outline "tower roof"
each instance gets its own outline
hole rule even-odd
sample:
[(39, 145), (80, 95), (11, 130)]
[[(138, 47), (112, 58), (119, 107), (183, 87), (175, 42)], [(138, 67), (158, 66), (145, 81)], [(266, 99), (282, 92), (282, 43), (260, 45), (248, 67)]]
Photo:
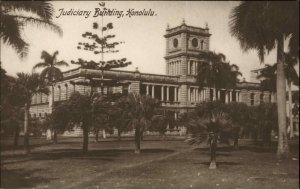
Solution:
[(165, 33), (164, 37), (169, 37), (182, 33), (198, 34), (200, 33), (204, 36), (211, 36), (210, 32), (209, 34), (209, 29), (208, 27), (204, 28), (192, 26), (186, 25), (186, 24), (184, 21), (181, 25), (173, 28), (169, 28), (169, 26), (166, 30), (166, 35)]

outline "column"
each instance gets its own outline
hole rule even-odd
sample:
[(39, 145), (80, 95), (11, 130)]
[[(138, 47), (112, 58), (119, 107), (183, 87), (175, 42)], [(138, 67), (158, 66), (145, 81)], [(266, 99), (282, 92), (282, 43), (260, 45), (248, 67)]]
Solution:
[(196, 62), (195, 60), (193, 64), (194, 70), (194, 75), (196, 75)]
[(188, 88), (187, 92), (188, 94), (187, 93), (188, 99), (189, 102), (190, 100), (190, 87), (188, 85), (187, 89)]
[(229, 91), (229, 102), (232, 102), (232, 91)]
[(167, 101), (169, 101), (169, 86), (167, 86)]
[(152, 85), (152, 98), (154, 98), (154, 85)]
[(218, 94), (217, 99), (220, 100), (220, 90), (218, 90)]
[(174, 101), (178, 101), (177, 98), (177, 87), (174, 87)]
[(228, 93), (225, 89), (225, 103), (228, 103)]
[(165, 100), (164, 99), (164, 86), (161, 86), (161, 101)]
[(238, 97), (239, 99), (238, 91), (236, 91), (236, 102), (239, 102), (239, 100)]
[(188, 66), (187, 64), (188, 69), (187, 67), (188, 72), (187, 70), (187, 75), (191, 74), (190, 73), (190, 61), (187, 61)]
[(146, 84), (146, 95), (149, 95), (149, 86), (150, 85)]
[(215, 88), (211, 88), (213, 89), (213, 101), (217, 100), (216, 99), (216, 89)]
[(195, 101), (198, 102), (199, 100), (198, 88), (195, 88)]

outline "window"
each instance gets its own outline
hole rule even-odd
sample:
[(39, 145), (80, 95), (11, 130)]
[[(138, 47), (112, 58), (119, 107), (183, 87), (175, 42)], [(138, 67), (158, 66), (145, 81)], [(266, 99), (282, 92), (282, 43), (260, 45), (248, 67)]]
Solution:
[(61, 88), (62, 87), (58, 86), (58, 99), (60, 102), (61, 98)]
[(178, 46), (178, 39), (176, 38), (174, 39), (173, 40), (173, 44), (174, 48), (177, 48)]
[(192, 41), (192, 46), (194, 47), (198, 47), (198, 42), (197, 38), (193, 38)]
[(255, 95), (256, 94), (252, 93), (250, 95), (250, 105), (253, 106), (254, 104), (254, 99)]
[(204, 41), (202, 40), (201, 39), (200, 46), (200, 47), (202, 51), (204, 46), (203, 45)]
[(65, 84), (66, 96), (66, 101), (68, 98), (68, 84)]
[(263, 100), (264, 98), (264, 94), (260, 94), (260, 104), (261, 104), (265, 101)]

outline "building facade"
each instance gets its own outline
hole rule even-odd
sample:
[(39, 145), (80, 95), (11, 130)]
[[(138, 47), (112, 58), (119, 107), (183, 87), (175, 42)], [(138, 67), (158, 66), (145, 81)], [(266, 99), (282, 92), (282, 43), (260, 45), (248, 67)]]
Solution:
[[(274, 101), (269, 91), (261, 91), (259, 87), (259, 83), (253, 83), (244, 81), (237, 84), (236, 89), (219, 89), (216, 93), (214, 88), (204, 87), (199, 87), (196, 80), (196, 72), (200, 62), (205, 62), (205, 58), (201, 58), (201, 54), (210, 50), (210, 39), (211, 35), (207, 26), (204, 28), (189, 26), (182, 22), (182, 25), (172, 28), (167, 28), (165, 36), (166, 42), (166, 56), (164, 57), (166, 62), (166, 74), (164, 75), (145, 73), (141, 73), (137, 70), (133, 71), (110, 70), (104, 71), (104, 80), (116, 80), (124, 85), (116, 87), (107, 87), (104, 93), (122, 93), (126, 92), (137, 93), (143, 95), (148, 95), (160, 100), (163, 107), (173, 111), (176, 119), (180, 113), (188, 111), (194, 108), (196, 104), (205, 101), (221, 100), (225, 103), (236, 102), (242, 102), (250, 106), (258, 105), (263, 102), (269, 102)], [(102, 75), (100, 70), (94, 70), (78, 68), (63, 72), (64, 80), (57, 83), (54, 88), (54, 101), (66, 101), (75, 90), (83, 94), (88, 94), (92, 88), (88, 86), (79, 85), (73, 84), (79, 81), (83, 81), (88, 77), (95, 79), (101, 79)], [(37, 116), (42, 117), (51, 112), (49, 108), (49, 96), (42, 94), (38, 94), (33, 97), (32, 101), (32, 105), (30, 110), (33, 117)], [(96, 88), (99, 92), (101, 88)]]

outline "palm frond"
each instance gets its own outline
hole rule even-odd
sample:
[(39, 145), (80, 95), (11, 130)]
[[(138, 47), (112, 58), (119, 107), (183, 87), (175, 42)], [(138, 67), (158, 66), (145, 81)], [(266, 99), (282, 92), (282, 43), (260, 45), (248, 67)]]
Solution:
[(38, 26), (45, 27), (43, 28), (49, 29), (55, 32), (61, 36), (63, 35), (63, 32), (61, 28), (57, 25), (52, 22), (52, 21), (40, 19), (39, 18), (29, 17), (15, 15), (11, 17), (13, 17), (17, 20), (24, 23), (25, 24), (32, 24)]
[(33, 70), (40, 68), (44, 68), (50, 66), (48, 64), (44, 62), (39, 62), (41, 63), (36, 63), (38, 64), (34, 65)]
[(60, 62), (55, 62), (55, 64), (53, 65), (58, 66), (69, 66), (69, 64), (67, 62), (63, 61), (58, 61)]
[(8, 45), (12, 46), (17, 52), (21, 58), (26, 57), (28, 52), (28, 44), (22, 39), (21, 34), (20, 28), (23, 27), (23, 24), (10, 15), (1, 15), (0, 30), (0, 38), (3, 39), (3, 42)]
[(49, 20), (52, 18), (54, 11), (52, 4), (48, 1), (3, 1), (1, 2), (1, 6), (2, 6), (6, 9), (13, 11), (17, 10), (20, 11), (30, 12), (35, 14), (42, 18), (42, 19)]

